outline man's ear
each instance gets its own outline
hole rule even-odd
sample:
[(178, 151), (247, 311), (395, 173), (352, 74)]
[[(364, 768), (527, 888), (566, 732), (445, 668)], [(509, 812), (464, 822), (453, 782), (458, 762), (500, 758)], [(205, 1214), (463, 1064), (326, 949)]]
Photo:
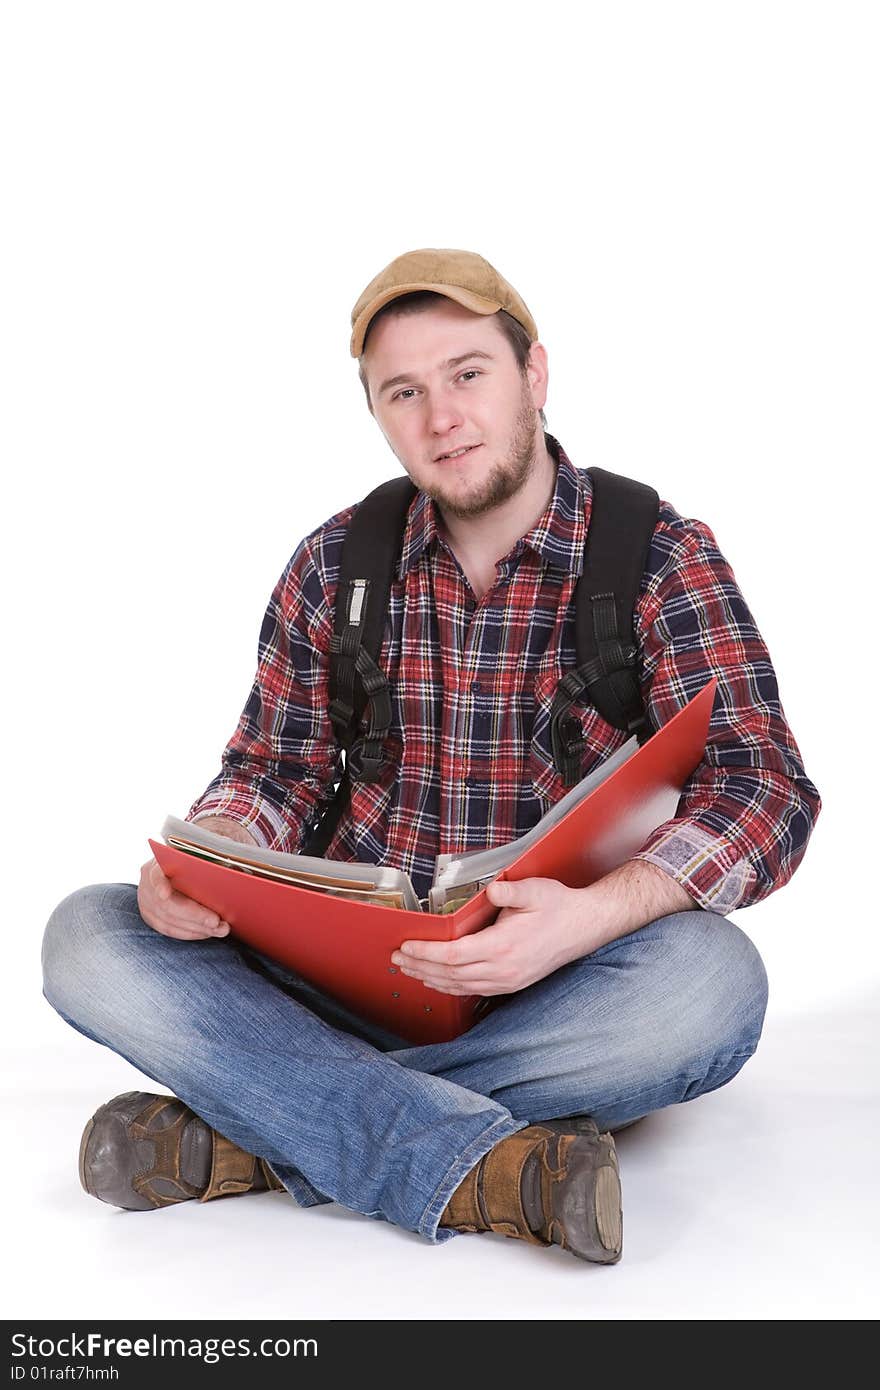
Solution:
[(540, 410), (545, 405), (548, 393), (549, 377), (549, 369), (547, 353), (544, 345), (535, 340), (530, 346), (528, 359), (526, 365), (526, 373), (529, 383), (535, 408)]

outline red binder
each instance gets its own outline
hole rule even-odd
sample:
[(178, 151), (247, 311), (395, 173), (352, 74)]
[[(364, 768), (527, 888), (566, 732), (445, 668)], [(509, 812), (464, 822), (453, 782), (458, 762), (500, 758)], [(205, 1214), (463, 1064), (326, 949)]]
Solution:
[[(393, 968), (390, 958), (405, 940), (453, 940), (489, 925), (500, 912), (481, 891), (456, 911), (446, 914), (399, 910), (327, 895), (294, 885), (264, 879), (206, 861), (152, 839), (148, 842), (162, 870), (178, 890), (215, 911), (230, 925), (231, 934), (318, 985), (358, 1014), (417, 1044), (451, 1040), (475, 1024), (482, 1001), (478, 997), (443, 995)], [(713, 680), (609, 777), (496, 878), (552, 877), (571, 887), (587, 886), (638, 852), (652, 830), (674, 815), (684, 782), (702, 759), (717, 681)]]

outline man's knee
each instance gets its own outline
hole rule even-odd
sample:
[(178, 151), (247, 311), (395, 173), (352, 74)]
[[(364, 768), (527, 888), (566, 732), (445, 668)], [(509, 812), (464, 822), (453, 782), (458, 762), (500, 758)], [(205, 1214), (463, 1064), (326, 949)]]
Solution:
[[(715, 1063), (719, 1058), (751, 1055), (759, 1042), (766, 1009), (768, 991), (766, 970), (754, 943), (736, 924), (711, 911), (697, 909), (667, 915), (622, 938), (618, 938), (579, 962), (587, 1006), (578, 1010), (590, 1055), (595, 1054), (597, 1034), (619, 1063), (622, 1072), (668, 1075)], [(569, 1011), (577, 997), (566, 991)]]
[(690, 1032), (689, 1049), (707, 1054), (720, 1049), (747, 1056), (756, 1049), (761, 1034), (768, 1000), (768, 979), (762, 959), (755, 945), (742, 929), (728, 919), (710, 911), (696, 910), (671, 915), (652, 926), (661, 926), (670, 955), (669, 965), (686, 987), (678, 999), (680, 1033)]
[(96, 884), (77, 889), (62, 900), (53, 911), (44, 930), (42, 949), (43, 994), (53, 1006), (72, 1018), (75, 1014), (77, 998), (89, 991), (89, 982), (99, 982), (107, 966), (107, 943), (114, 921), (118, 924), (120, 910), (127, 914), (137, 911), (135, 886), (127, 884)]
[(693, 910), (658, 919), (632, 935), (619, 958), (606, 959), (609, 966), (627, 963), (630, 986), (619, 1005), (619, 1026), (598, 1089), (603, 1094), (595, 1120), (613, 1129), (654, 1110), (701, 1095), (731, 1081), (758, 1046), (767, 1004), (767, 975), (757, 947), (737, 925), (713, 912)]

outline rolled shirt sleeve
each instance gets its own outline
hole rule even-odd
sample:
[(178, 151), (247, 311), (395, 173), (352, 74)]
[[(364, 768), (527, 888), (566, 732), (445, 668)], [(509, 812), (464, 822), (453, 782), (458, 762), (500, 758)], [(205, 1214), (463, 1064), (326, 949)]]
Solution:
[(784, 713), (769, 653), (729, 566), (707, 525), (675, 516), (677, 524), (662, 526), (655, 532), (649, 582), (636, 614), (642, 656), (641, 683), (649, 721), (655, 729), (666, 723), (714, 676), (718, 684), (703, 760), (685, 784), (675, 817), (654, 831), (634, 858), (652, 862), (680, 883), (699, 905), (722, 914), (757, 902), (788, 881), (802, 858), (822, 803), (816, 788), (806, 775), (799, 750)]
[(266, 609), (259, 636), (257, 669), (247, 701), (221, 759), (221, 770), (191, 807), (185, 819), (194, 821), (209, 815), (225, 815), (246, 827), (261, 846), (292, 853), (300, 852), (310, 830), (330, 800), (341, 768), (341, 753), (329, 716), (328, 669), (329, 649), (334, 627), (333, 608), (312, 549), (315, 532), (300, 543), (274, 588)]

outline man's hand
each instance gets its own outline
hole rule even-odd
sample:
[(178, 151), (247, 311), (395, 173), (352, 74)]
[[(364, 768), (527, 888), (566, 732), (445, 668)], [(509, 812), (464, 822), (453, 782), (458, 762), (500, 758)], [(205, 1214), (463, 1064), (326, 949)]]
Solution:
[[(229, 926), (219, 918), (217, 913), (174, 889), (155, 859), (151, 857), (141, 868), (137, 899), (141, 916), (148, 925), (161, 934), (181, 940), (193, 940), (226, 936), (229, 932)], [(255, 844), (254, 838), (240, 824), (224, 817), (212, 816), (201, 819), (198, 823), (204, 828), (246, 844)]]
[(664, 915), (695, 909), (694, 901), (682, 886), (651, 863), (632, 859), (586, 888), (572, 889), (553, 879), (543, 878), (491, 882), (486, 889), (487, 898), (502, 909), (493, 924), (453, 942), (407, 941), (390, 958), (406, 974), (422, 980), (427, 987), (449, 994), (485, 996), (517, 992), (561, 967)]
[(550, 878), (529, 878), (514, 882), (491, 882), (485, 891), (490, 901), (503, 907), (493, 925), (454, 941), (407, 941), (390, 958), (406, 974), (422, 980), (428, 987), (448, 994), (485, 996), (515, 992), (548, 975), (583, 952), (578, 947), (583, 909), (583, 890), (572, 889)]

